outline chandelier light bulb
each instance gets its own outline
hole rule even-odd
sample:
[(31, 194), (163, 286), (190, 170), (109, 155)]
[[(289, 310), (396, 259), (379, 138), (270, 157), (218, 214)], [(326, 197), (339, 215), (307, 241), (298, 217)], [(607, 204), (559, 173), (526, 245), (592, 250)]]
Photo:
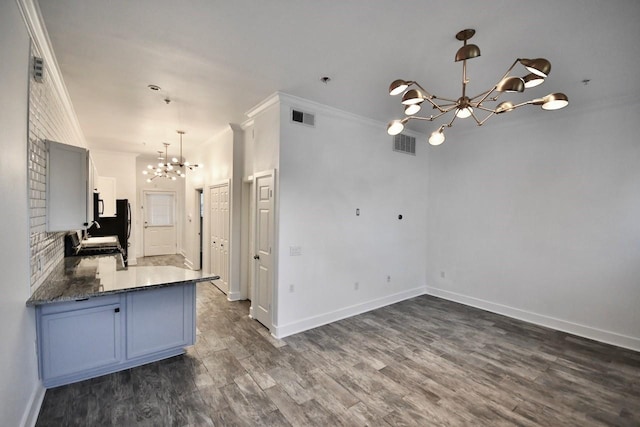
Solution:
[(520, 59), (520, 61), (525, 68), (532, 73), (541, 77), (547, 77), (549, 74), (551, 69), (551, 65), (549, 61), (543, 58), (538, 58), (534, 59)]
[(421, 107), (421, 103), (417, 103), (415, 104), (409, 105), (405, 108), (404, 113), (407, 115), (411, 115), (415, 114), (420, 111)]
[(425, 100), (423, 95), (419, 90), (415, 89), (411, 89), (404, 94), (402, 100), (402, 104), (405, 105), (409, 105), (421, 103)]
[(460, 108), (457, 109), (456, 116), (460, 118), (467, 118), (471, 116), (473, 109), (470, 107), (460, 109)]
[(543, 100), (542, 109), (547, 110), (555, 110), (563, 108), (568, 105), (568, 98), (565, 94), (561, 93), (553, 93), (544, 97)]
[(399, 79), (392, 82), (389, 87), (389, 93), (392, 97), (393, 96), (397, 95), (403, 92), (408, 88), (409, 84), (405, 80)]
[(147, 183), (150, 183), (151, 181), (150, 177), (149, 179), (148, 177), (146, 180)]
[(173, 170), (173, 166), (170, 164), (168, 164), (167, 167), (168, 170)]
[(142, 173), (142, 174), (147, 175), (148, 173), (148, 171), (147, 170), (143, 170)]
[(388, 134), (393, 136), (397, 135), (403, 131), (404, 127), (404, 123), (400, 120), (394, 120), (388, 124), (387, 130)]
[(430, 136), (428, 141), (430, 145), (437, 146), (441, 144), (445, 141), (445, 136), (442, 128), (441, 128), (436, 131), (433, 132)]
[(537, 75), (533, 73), (531, 73), (522, 78), (524, 82), (525, 89), (533, 88), (534, 87), (538, 86), (544, 82), (544, 78), (541, 76)]

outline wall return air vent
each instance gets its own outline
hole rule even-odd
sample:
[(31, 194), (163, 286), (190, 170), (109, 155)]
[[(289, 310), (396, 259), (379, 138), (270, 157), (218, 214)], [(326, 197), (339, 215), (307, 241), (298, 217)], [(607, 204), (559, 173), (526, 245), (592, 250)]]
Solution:
[(297, 123), (304, 124), (310, 126), (315, 126), (315, 115), (310, 113), (305, 112), (295, 109), (291, 109), (291, 121)]
[(402, 134), (398, 134), (393, 137), (393, 151), (414, 155), (415, 155), (416, 151), (416, 138), (408, 135)]

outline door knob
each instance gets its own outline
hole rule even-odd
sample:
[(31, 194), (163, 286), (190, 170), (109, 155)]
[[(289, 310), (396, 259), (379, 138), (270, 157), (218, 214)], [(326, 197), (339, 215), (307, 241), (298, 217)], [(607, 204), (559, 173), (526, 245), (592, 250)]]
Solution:
[(260, 259), (259, 255), (254, 255), (253, 259), (255, 260), (259, 260)]

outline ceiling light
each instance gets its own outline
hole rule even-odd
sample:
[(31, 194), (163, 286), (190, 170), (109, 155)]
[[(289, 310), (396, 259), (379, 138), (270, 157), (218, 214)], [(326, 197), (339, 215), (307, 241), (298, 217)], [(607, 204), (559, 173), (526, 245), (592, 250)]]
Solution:
[(421, 107), (421, 103), (415, 103), (417, 104), (412, 104), (407, 106), (404, 111), (406, 115), (411, 115), (415, 114), (420, 111)]
[(184, 159), (182, 147), (184, 131), (178, 130), (177, 132), (180, 136), (180, 153), (179, 157), (174, 157), (170, 160), (168, 156), (168, 149), (169, 143), (163, 143), (165, 148), (164, 153), (162, 151), (158, 151), (159, 155), (157, 159), (161, 160), (156, 168), (152, 165), (148, 165), (146, 169), (141, 172), (145, 175), (147, 175), (149, 170), (155, 169), (153, 177), (147, 179), (146, 181), (149, 182), (158, 177), (162, 177), (175, 180), (177, 176), (184, 178), (187, 175), (183, 172), (187, 169), (192, 170), (196, 168), (202, 167), (202, 164), (191, 164)]
[(439, 145), (443, 143), (445, 139), (444, 130), (444, 125), (437, 129), (439, 130), (433, 132), (430, 136), (428, 141), (429, 143), (430, 144), (435, 146)]
[[(481, 56), (479, 47), (473, 44), (467, 44), (468, 40), (474, 36), (476, 30), (466, 29), (456, 33), (456, 38), (463, 42), (463, 46), (456, 52), (455, 61), (462, 61), (462, 96), (456, 100), (436, 96), (431, 94), (415, 81), (409, 81), (401, 79), (394, 80), (389, 87), (389, 94), (393, 96), (403, 93), (401, 102), (405, 107), (405, 114), (408, 116), (401, 120), (393, 120), (388, 125), (387, 130), (390, 135), (396, 135), (403, 131), (406, 122), (413, 119), (420, 120), (433, 121), (454, 110), (453, 118), (446, 124), (441, 125), (438, 130), (432, 133), (428, 142), (433, 145), (439, 145), (445, 141), (444, 127), (451, 127), (456, 118), (463, 118), (472, 117), (479, 126), (494, 115), (511, 111), (524, 105), (539, 105), (546, 110), (554, 110), (562, 108), (568, 105), (568, 97), (562, 93), (553, 93), (541, 98), (516, 104), (510, 101), (504, 101), (495, 106), (489, 106), (484, 103), (497, 102), (503, 93), (522, 92), (527, 89), (540, 85), (548, 75), (551, 69), (551, 65), (549, 61), (543, 58), (530, 59), (518, 58), (492, 88), (472, 97), (466, 96), (466, 91), (469, 81), (467, 77), (466, 60)], [(429, 116), (414, 116), (420, 110), (421, 104), (426, 101), (438, 112)], [(513, 76), (509, 75), (519, 62), (530, 73), (524, 77)], [(475, 111), (482, 111), (489, 113), (482, 119), (477, 117)]]

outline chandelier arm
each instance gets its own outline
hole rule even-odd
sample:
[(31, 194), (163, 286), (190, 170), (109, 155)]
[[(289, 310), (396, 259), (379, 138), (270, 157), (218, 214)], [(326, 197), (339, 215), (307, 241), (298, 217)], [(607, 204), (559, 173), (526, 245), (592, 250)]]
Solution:
[(445, 126), (451, 128), (453, 124), (455, 120), (456, 120), (458, 116), (455, 114), (454, 113), (453, 117), (449, 123), (444, 125)]
[[(470, 100), (470, 102), (476, 102), (475, 100), (482, 97), (486, 97), (486, 96), (491, 94), (495, 89), (495, 87), (490, 89), (489, 89), (479, 94), (469, 98)], [(486, 100), (486, 98), (483, 98), (482, 101)], [(482, 102), (478, 102), (479, 105)]]
[(457, 105), (458, 100), (451, 99), (439, 97), (434, 95), (433, 98), (438, 100), (443, 101), (450, 102)]
[(481, 126), (488, 120), (496, 114), (496, 112), (494, 111), (488, 110), (492, 112), (486, 117), (480, 121), (478, 122), (478, 126)]
[(442, 107), (432, 100), (434, 99), (438, 99), (447, 101), (452, 102), (456, 102), (456, 101), (440, 98), (437, 97), (432, 94), (417, 82), (414, 81), (413, 84), (415, 84), (417, 87), (421, 89), (424, 94), (426, 94), (426, 96), (422, 98), (429, 102), (432, 106), (440, 111), (444, 111)]
[(497, 88), (498, 84), (505, 79), (517, 64), (520, 60), (520, 58), (517, 58), (514, 62), (508, 69), (505, 73), (502, 78), (500, 78), (490, 91), (489, 90), (479, 102), (478, 100), (478, 104), (480, 104), (486, 100), (492, 92), (493, 93)]

